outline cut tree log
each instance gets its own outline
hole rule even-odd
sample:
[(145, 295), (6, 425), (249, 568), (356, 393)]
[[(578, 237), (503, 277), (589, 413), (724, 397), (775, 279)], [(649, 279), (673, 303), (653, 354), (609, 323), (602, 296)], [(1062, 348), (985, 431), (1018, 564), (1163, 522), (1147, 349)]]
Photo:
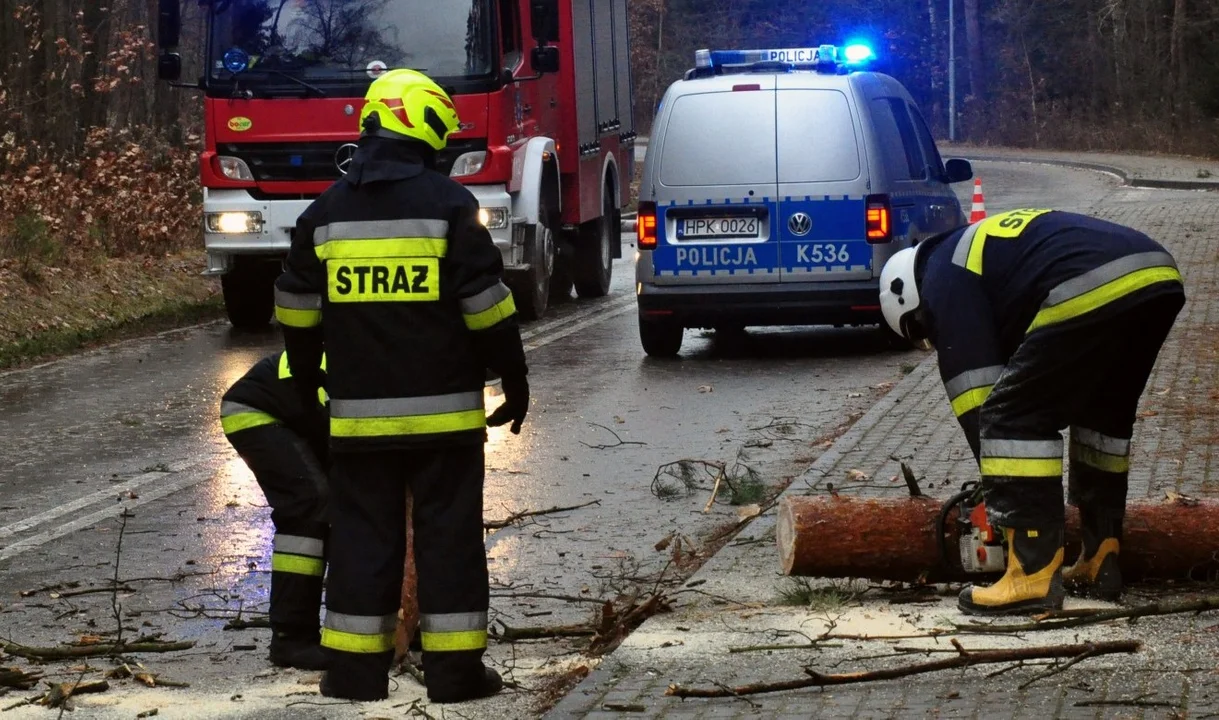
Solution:
[[(950, 566), (944, 567), (936, 534), (936, 521), (943, 501), (924, 497), (878, 499), (841, 496), (793, 496), (780, 501), (776, 534), (782, 570), (786, 575), (834, 578), (863, 578), (881, 580), (942, 582), (968, 579), (959, 564), (955, 509), (946, 521)], [(1161, 502), (1136, 501), (1128, 504), (1120, 556), (1123, 579), (1130, 581), (1160, 579), (1210, 579), (1219, 574), (1219, 536), (1213, 529), (1219, 526), (1219, 501), (1179, 499)], [(1078, 512), (1069, 506), (1067, 515), (1066, 560), (1072, 563), (1080, 548)]]
[(395, 639), (395, 653), (394, 664), (397, 665), (407, 654), (410, 642), (416, 631), (419, 621), (419, 611), (417, 595), (417, 576), (415, 570), (414, 556), (413, 503), (412, 497), (408, 489), (406, 505), (406, 549), (401, 597), (401, 605)]

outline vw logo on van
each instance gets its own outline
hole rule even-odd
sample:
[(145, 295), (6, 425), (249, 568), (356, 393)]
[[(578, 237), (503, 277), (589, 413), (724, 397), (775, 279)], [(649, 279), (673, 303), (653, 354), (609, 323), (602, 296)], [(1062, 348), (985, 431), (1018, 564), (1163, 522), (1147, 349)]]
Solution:
[(345, 175), (348, 171), (350, 165), (354, 158), (355, 153), (359, 146), (354, 143), (347, 143), (340, 146), (336, 152), (334, 160), (336, 167), (340, 173)]
[(812, 230), (812, 218), (806, 213), (802, 212), (798, 212), (790, 216), (788, 223), (788, 229), (794, 236), (801, 237), (805, 236)]

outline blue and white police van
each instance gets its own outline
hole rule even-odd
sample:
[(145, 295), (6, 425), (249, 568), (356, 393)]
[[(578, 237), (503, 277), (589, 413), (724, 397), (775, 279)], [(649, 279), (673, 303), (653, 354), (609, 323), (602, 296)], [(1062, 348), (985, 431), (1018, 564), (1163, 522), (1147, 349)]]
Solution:
[(677, 355), (686, 328), (736, 329), (761, 325), (884, 325), (878, 299), (878, 279), (884, 263), (895, 251), (966, 222), (950, 184), (973, 178), (967, 160), (943, 161), (924, 119), (906, 89), (894, 78), (867, 69), (874, 56), (867, 46), (696, 52), (696, 66), (665, 91), (649, 142), (639, 194), (636, 278), (640, 336), (645, 351), (652, 356)]

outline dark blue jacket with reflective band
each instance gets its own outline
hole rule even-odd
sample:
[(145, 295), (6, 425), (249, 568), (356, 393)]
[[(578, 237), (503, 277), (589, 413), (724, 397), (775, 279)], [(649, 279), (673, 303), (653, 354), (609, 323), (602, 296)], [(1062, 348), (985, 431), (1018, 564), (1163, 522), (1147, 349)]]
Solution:
[(919, 290), (929, 337), (937, 350), (941, 375), (954, 410), (977, 457), (979, 450), (977, 412), (1020, 344), (1032, 333), (1055, 333), (1112, 316), (1133, 305), (1162, 294), (1183, 292), (1181, 277), (1172, 256), (1161, 245), (1139, 231), (1088, 216), (1041, 209), (1022, 209), (998, 214), (930, 241), (920, 254)]
[(276, 316), (282, 326), (293, 373), (305, 391), (322, 380), (317, 369), (324, 348), (327, 361), (325, 381), (330, 400), (330, 443), (334, 451), (358, 451), (388, 448), (480, 444), (486, 439), (483, 391), (487, 368), (504, 377), (524, 376), (526, 368), (513, 297), (503, 281), (502, 256), (478, 218), (479, 205), (467, 188), (427, 167), (409, 143), (373, 137), (362, 138), (349, 172), (312, 203), (298, 219), (284, 272), (276, 282)]

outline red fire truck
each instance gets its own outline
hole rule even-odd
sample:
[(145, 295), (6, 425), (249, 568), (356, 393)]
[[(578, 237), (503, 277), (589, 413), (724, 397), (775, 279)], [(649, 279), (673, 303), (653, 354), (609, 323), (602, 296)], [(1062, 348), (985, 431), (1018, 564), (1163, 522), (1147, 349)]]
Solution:
[[(609, 292), (612, 259), (621, 256), (620, 210), (634, 170), (634, 138), (626, 0), (200, 0), (206, 17), (205, 66), (195, 87), (204, 93), (206, 148), (199, 161), (203, 191), (203, 231), (209, 274), (220, 275), (227, 314), (235, 328), (266, 326), (273, 313), (273, 288), (298, 215), (346, 170), (354, 152), (363, 97), (372, 79), (389, 69), (407, 67), (423, 71), (451, 92), (463, 123), (439, 159), (439, 169), (469, 187), (481, 205), (480, 217), (501, 251), (518, 307), (526, 320), (542, 316), (550, 300), (569, 297), (573, 286), (580, 297), (599, 297)], [(159, 78), (172, 82), (180, 78), (180, 0), (159, 0)]]

